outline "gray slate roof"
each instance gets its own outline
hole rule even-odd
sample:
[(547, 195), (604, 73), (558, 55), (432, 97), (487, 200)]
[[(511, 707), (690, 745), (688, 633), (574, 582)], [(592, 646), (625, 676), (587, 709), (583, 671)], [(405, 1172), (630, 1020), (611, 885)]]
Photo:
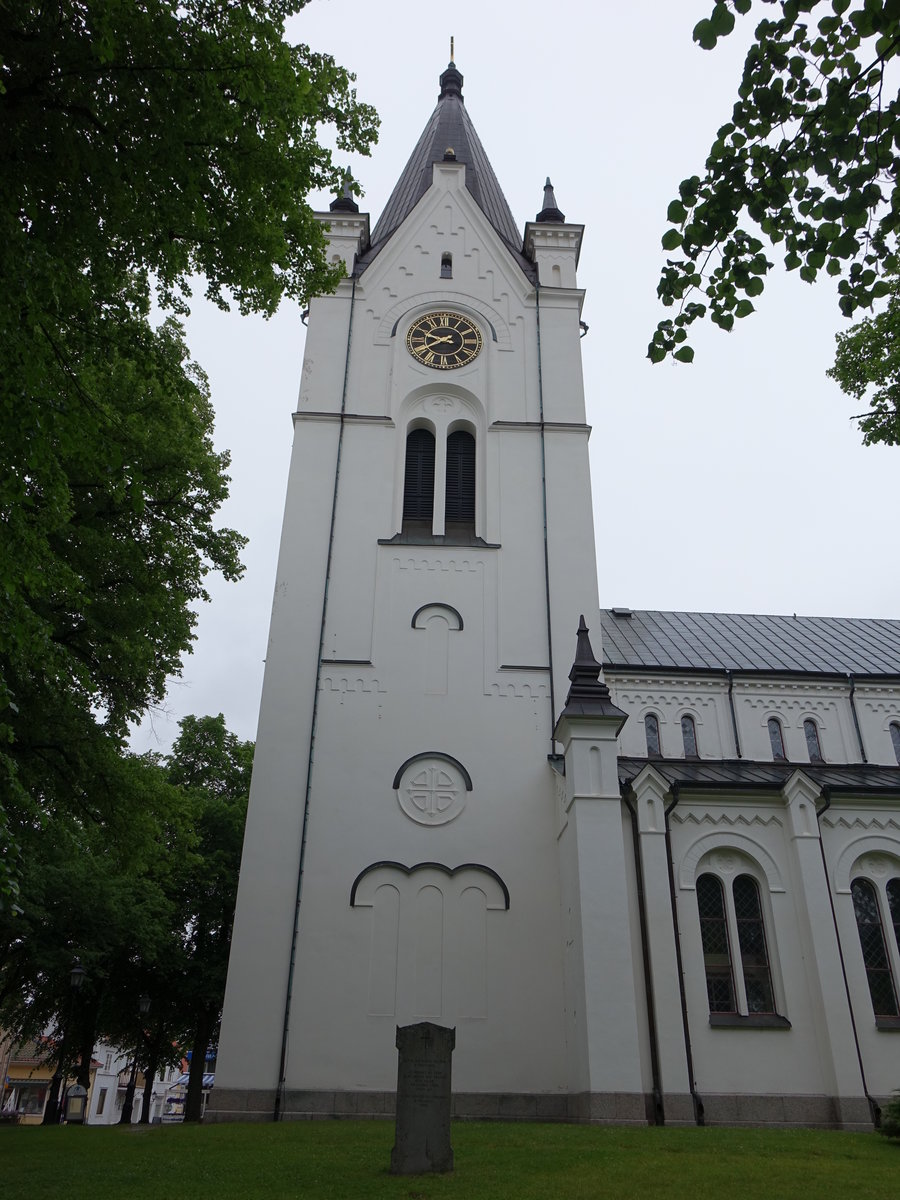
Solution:
[(671, 784), (677, 784), (683, 788), (714, 789), (718, 788), (780, 790), (796, 770), (800, 769), (815, 783), (834, 792), (854, 793), (881, 792), (900, 793), (900, 768), (868, 764), (830, 765), (797, 764), (732, 760), (688, 761), (674, 759), (620, 757), (618, 763), (620, 784), (629, 784), (649, 764)]
[(362, 273), (432, 185), (432, 164), (442, 160), (448, 147), (453, 147), (457, 161), (466, 164), (466, 187), (527, 276), (533, 278), (534, 268), (521, 252), (522, 237), (485, 151), (466, 109), (461, 92), (462, 76), (451, 67), (443, 75), (441, 96), (372, 233), (370, 248), (358, 259), (357, 274)]
[(900, 675), (900, 620), (635, 611), (630, 616), (618, 615), (632, 610), (607, 610), (601, 616), (604, 667), (696, 671), (723, 671), (821, 674)]

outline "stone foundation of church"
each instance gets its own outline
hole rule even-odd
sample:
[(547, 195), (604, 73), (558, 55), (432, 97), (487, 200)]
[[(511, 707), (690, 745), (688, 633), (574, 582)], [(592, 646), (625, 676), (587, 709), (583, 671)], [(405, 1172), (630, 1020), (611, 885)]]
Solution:
[[(452, 1117), (458, 1120), (529, 1121), (624, 1125), (653, 1123), (653, 1097), (637, 1093), (534, 1094), (530, 1093), (459, 1093), (453, 1094)], [(867, 1100), (863, 1097), (844, 1099), (812, 1095), (716, 1094), (701, 1096), (704, 1123), (711, 1126), (754, 1127), (799, 1127), (869, 1131), (873, 1128)], [(372, 1119), (381, 1121), (395, 1118), (395, 1092), (306, 1091), (288, 1089), (285, 1094), (282, 1120)], [(275, 1104), (275, 1090), (214, 1089), (205, 1119), (208, 1123), (272, 1121)], [(670, 1126), (694, 1126), (696, 1121), (692, 1096), (672, 1094), (664, 1098), (665, 1123)]]

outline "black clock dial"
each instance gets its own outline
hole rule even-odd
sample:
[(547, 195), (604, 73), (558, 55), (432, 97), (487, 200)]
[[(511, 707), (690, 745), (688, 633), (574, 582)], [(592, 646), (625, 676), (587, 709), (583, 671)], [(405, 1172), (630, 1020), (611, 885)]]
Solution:
[(417, 319), (409, 329), (406, 340), (407, 349), (416, 360), (431, 368), (446, 370), (466, 365), (478, 355), (482, 346), (482, 338), (479, 330), (467, 316), (449, 311), (442, 311), (428, 314)]

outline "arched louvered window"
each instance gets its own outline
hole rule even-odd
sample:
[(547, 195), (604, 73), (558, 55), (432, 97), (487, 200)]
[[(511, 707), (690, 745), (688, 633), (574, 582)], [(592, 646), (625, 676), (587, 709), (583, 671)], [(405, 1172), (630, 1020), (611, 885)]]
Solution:
[(426, 524), (430, 530), (433, 518), (435, 463), (435, 437), (428, 429), (416, 428), (409, 433), (406, 444), (403, 511), (403, 522), (420, 522)]
[(661, 757), (661, 749), (659, 725), (658, 719), (654, 713), (647, 713), (644, 719), (644, 724), (648, 757)]
[(892, 722), (889, 727), (893, 749), (898, 765), (900, 765), (900, 723), (896, 722)]
[(820, 763), (824, 761), (821, 752), (817, 726), (815, 721), (811, 719), (805, 719), (803, 725), (804, 732), (810, 763)]
[[(877, 892), (873, 884), (868, 879), (858, 878), (851, 883), (851, 891), (869, 990), (875, 1016), (899, 1016), (896, 992), (887, 949)], [(895, 904), (892, 896), (891, 901), (892, 915), (897, 932)]]
[(681, 725), (684, 753), (685, 758), (698, 758), (698, 747), (695, 722), (693, 717), (686, 714), (681, 719)]
[(786, 759), (781, 725), (777, 718), (769, 718), (767, 723), (773, 759), (782, 761)]
[(448, 526), (466, 524), (474, 533), (475, 509), (475, 440), (471, 433), (464, 430), (458, 430), (448, 435), (447, 448), (445, 521)]

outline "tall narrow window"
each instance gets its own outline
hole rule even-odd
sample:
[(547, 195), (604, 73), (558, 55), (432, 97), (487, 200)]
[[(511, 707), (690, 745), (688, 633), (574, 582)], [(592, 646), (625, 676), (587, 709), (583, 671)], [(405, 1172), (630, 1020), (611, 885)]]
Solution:
[(896, 944), (900, 953), (900, 878), (893, 878), (886, 884), (886, 891)]
[(648, 757), (661, 757), (661, 750), (659, 726), (658, 718), (653, 713), (649, 713), (644, 717), (644, 722), (647, 750)]
[(445, 520), (447, 524), (466, 524), (474, 534), (475, 506), (475, 439), (468, 431), (458, 430), (449, 435), (447, 442), (446, 497)]
[(775, 717), (769, 719), (767, 723), (773, 759), (782, 761), (786, 759), (781, 724)]
[(748, 1013), (774, 1013), (773, 992), (758, 885), (750, 875), (740, 875), (733, 881), (733, 895)]
[(419, 522), (427, 524), (429, 532), (433, 518), (435, 462), (435, 437), (428, 429), (417, 428), (409, 433), (406, 444), (403, 514), (404, 525), (408, 522)]
[(681, 719), (681, 726), (685, 758), (698, 758), (698, 753), (695, 721), (691, 715), (684, 715)]
[(805, 719), (803, 725), (804, 731), (809, 758), (810, 763), (819, 763), (823, 762), (820, 746), (818, 731), (815, 721), (811, 719)]
[(888, 956), (880, 910), (876, 890), (872, 883), (865, 879), (858, 878), (851, 883), (851, 891), (869, 990), (875, 1016), (898, 1016), (896, 993)]
[(452, 278), (452, 254), (448, 252), (444, 252), (441, 257), (441, 265), (440, 278)]
[(706, 873), (698, 878), (696, 888), (710, 1013), (737, 1013), (723, 887), (721, 881), (715, 876)]
[[(776, 1011), (772, 978), (759, 886), (755, 878), (747, 874), (738, 875), (730, 886), (713, 873), (706, 873), (697, 878), (696, 889), (711, 1024), (789, 1024)], [(715, 1014), (733, 1014), (740, 1021), (714, 1020)]]
[(896, 722), (892, 722), (889, 727), (894, 754), (898, 764), (900, 764), (900, 723)]

